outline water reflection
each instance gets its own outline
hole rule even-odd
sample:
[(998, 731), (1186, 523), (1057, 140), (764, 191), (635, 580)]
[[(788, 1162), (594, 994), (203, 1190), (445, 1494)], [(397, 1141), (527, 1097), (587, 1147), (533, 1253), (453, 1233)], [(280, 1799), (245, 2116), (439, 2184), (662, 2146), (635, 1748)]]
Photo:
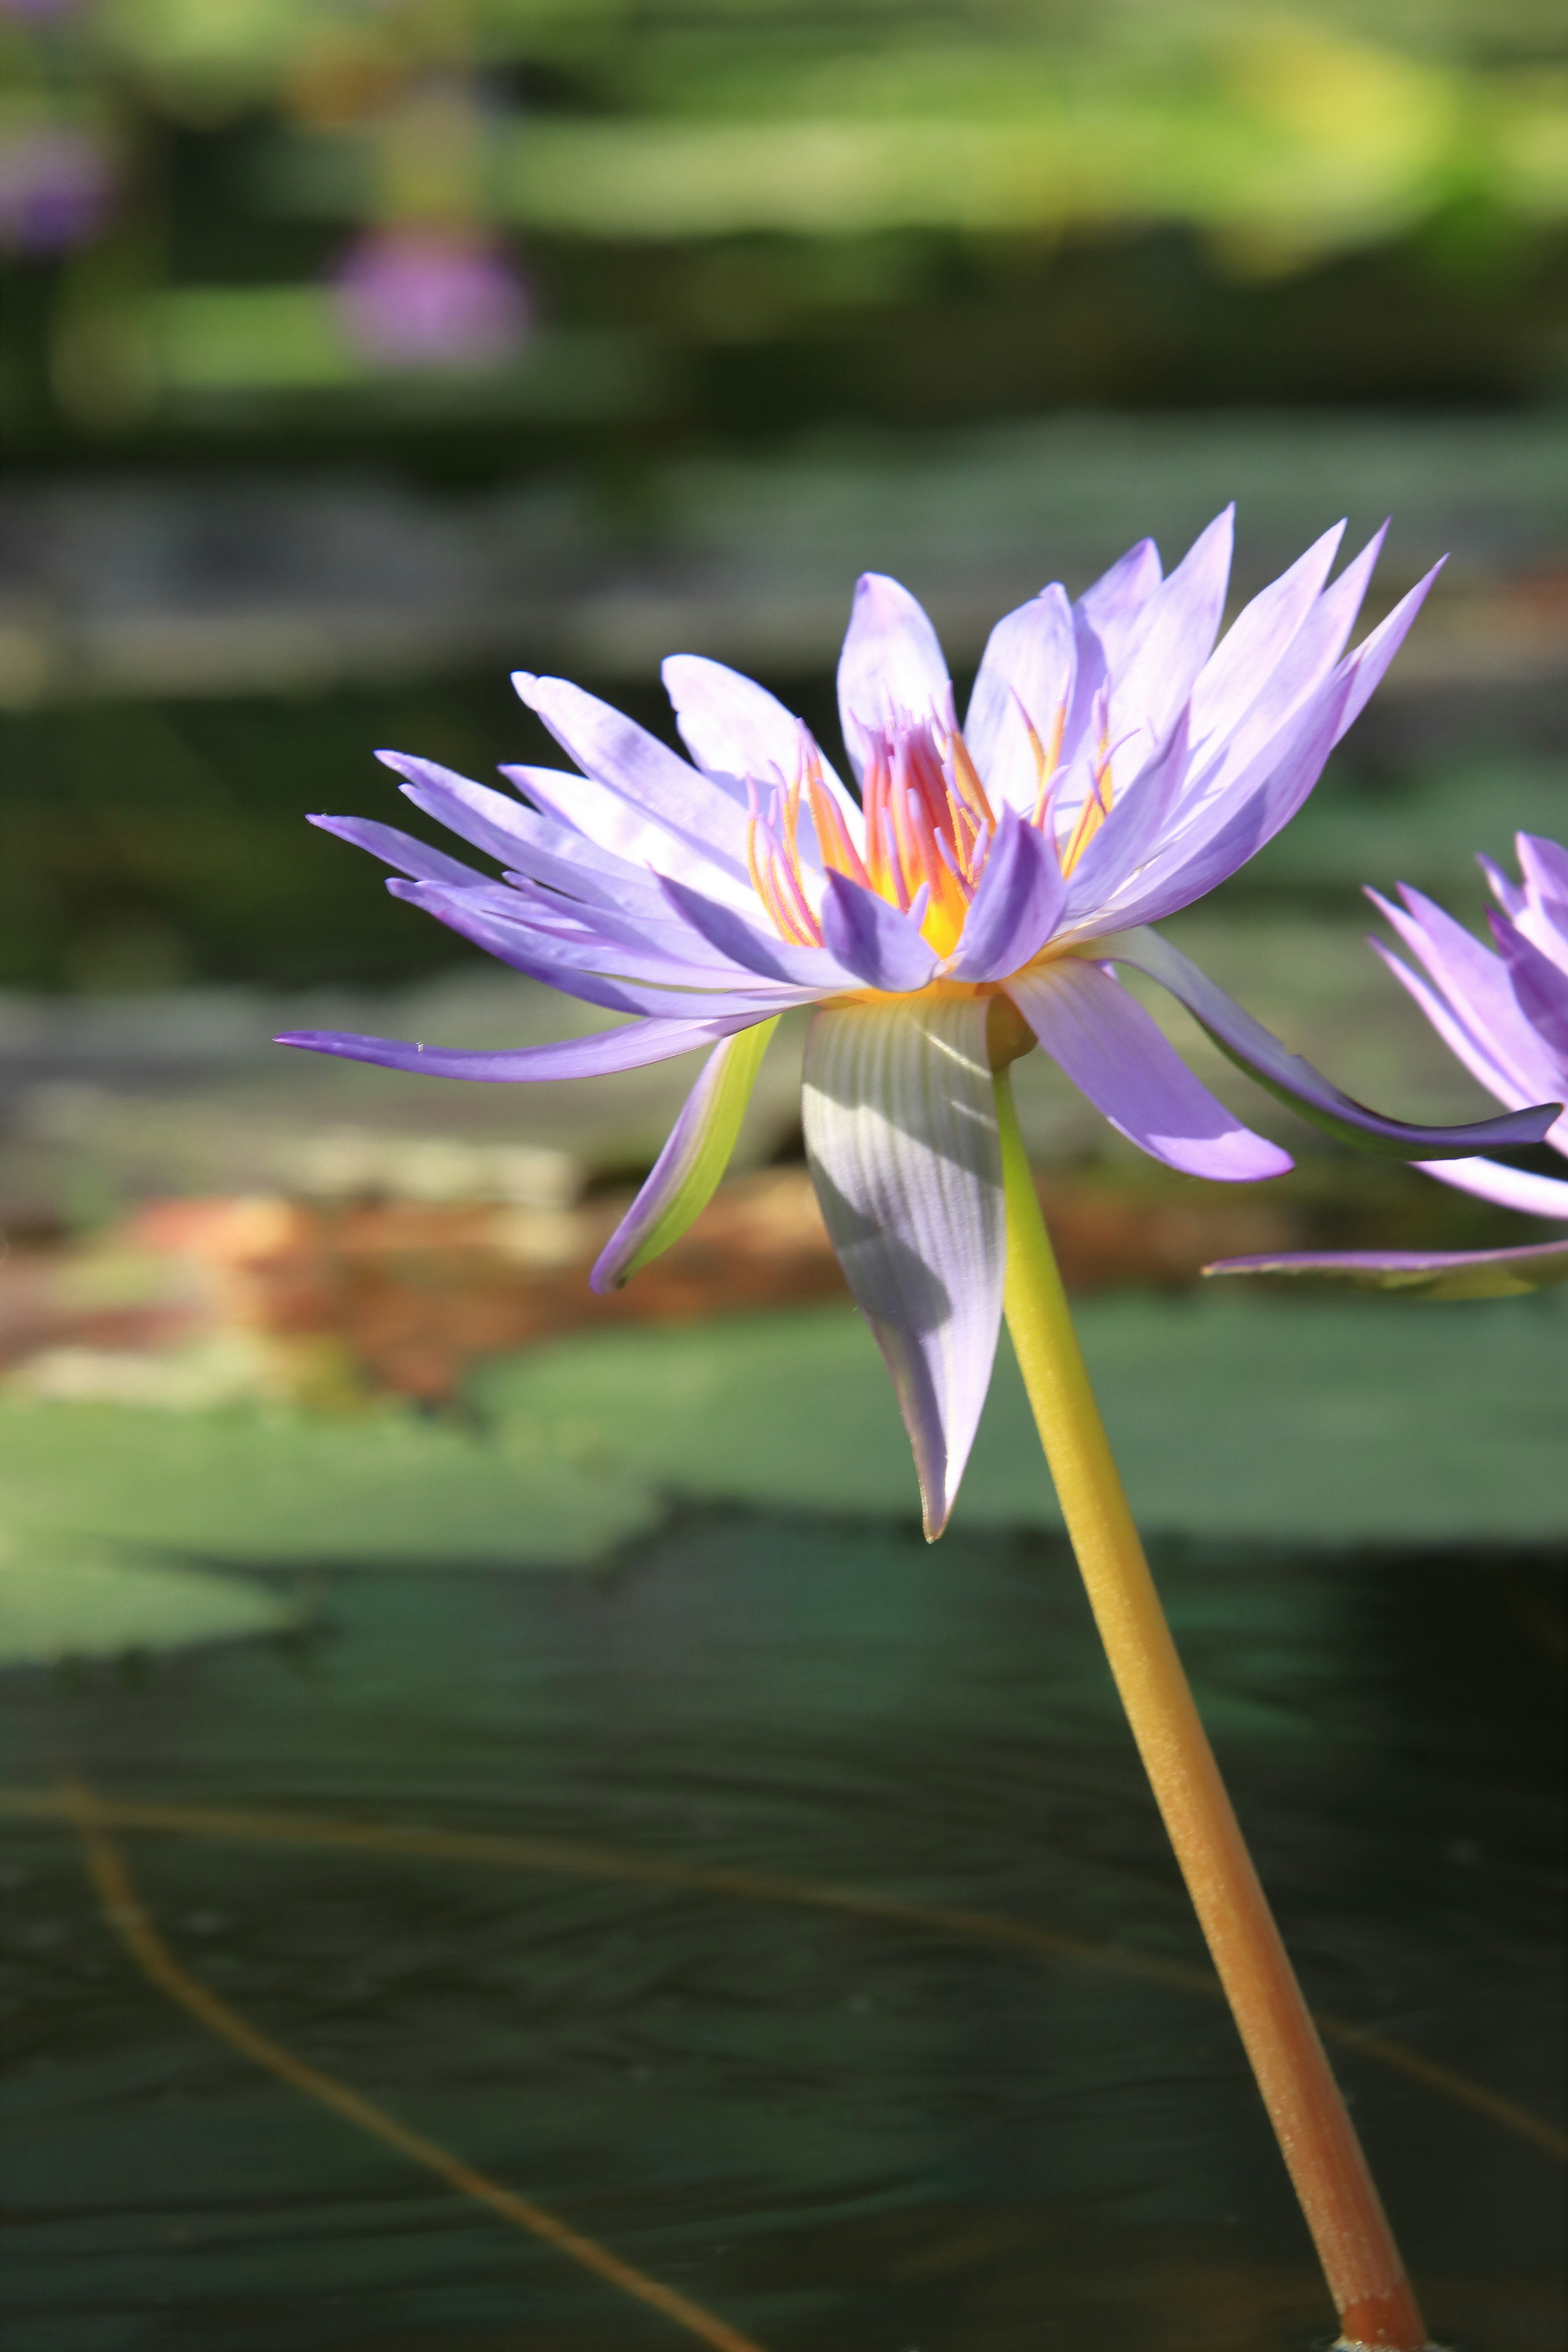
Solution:
[[(39, 1788), (81, 1773), (109, 1800), (384, 1821), (597, 1848), (597, 1870), (507, 1868), (480, 1850), (458, 1858), (113, 1829), (179, 1961), (264, 2033), (767, 2347), (1096, 2346), (1110, 2352), (1248, 2352), (1314, 2342), (1325, 2316), (1307, 2244), (1225, 2012), (1174, 1975), (1203, 1958), (1063, 1550), (1047, 1541), (956, 1536), (933, 1554), (903, 1532), (711, 1514), (675, 1523), (608, 1577), (356, 1573), (332, 1584), (323, 1634), (305, 1653), (239, 1648), (155, 1666), (136, 1682), (12, 1678), (6, 1780)], [(159, 1997), (110, 1937), (63, 1823), (17, 1822), (5, 1922), (19, 1969), (7, 2116), (18, 2226), (5, 2280), (14, 2346), (450, 2347), (674, 2345), (679, 2328), (270, 2079)], [(1160, 1570), (1238, 1802), (1313, 1999), (1543, 2116), (1551, 2112), (1558, 1698), (1539, 1628), (1561, 1591), (1545, 1559), (1349, 1558), (1235, 1549), (1165, 1555)], [(1557, 2168), (1543, 2147), (1407, 2074), (1342, 2052), (1360, 2124), (1438, 2326), (1498, 2352), (1543, 2352), (1559, 2341)], [(617, 1853), (690, 1871), (809, 1881), (919, 1907), (919, 1918), (618, 1874)], [(1169, 1983), (931, 1918), (940, 1910), (990, 1914), (1173, 1969)]]

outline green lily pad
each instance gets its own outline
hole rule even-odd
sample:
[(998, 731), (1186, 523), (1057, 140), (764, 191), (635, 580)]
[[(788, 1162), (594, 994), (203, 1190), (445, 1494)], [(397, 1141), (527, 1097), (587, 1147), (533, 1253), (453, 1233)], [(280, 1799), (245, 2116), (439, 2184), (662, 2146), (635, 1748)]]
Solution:
[[(1551, 1298), (1433, 1312), (1384, 1301), (1247, 1299), (1209, 1296), (1165, 1301), (1131, 1297), (1085, 1303), (1078, 1325), (1134, 1509), (1146, 1532), (1363, 1540), (1540, 1539), (1568, 1529), (1568, 1318)], [(874, 1343), (850, 1308), (828, 1308), (680, 1330), (654, 1328), (566, 1339), (489, 1368), (476, 1382), (476, 1403), (510, 1441), (548, 1452), (569, 1429), (620, 1470), (698, 1496), (856, 1514), (914, 1513), (917, 1496), (907, 1444)], [(955, 1517), (959, 1524), (1061, 1524), (1016, 1366), (1005, 1340)]]
[(12, 1398), (0, 1404), (0, 1511), (6, 1525), (174, 1549), (207, 1561), (532, 1567), (590, 1563), (658, 1516), (646, 1477), (611, 1462), (588, 1425), (563, 1421), (551, 1448), (489, 1443), (481, 1434), (391, 1411), (341, 1422), (245, 1408), (175, 1413)]
[(252, 1583), (164, 1563), (131, 1561), (35, 1538), (0, 1540), (0, 1664), (50, 1664), (68, 1658), (100, 1657), (282, 1632), (299, 1621), (298, 1608)]

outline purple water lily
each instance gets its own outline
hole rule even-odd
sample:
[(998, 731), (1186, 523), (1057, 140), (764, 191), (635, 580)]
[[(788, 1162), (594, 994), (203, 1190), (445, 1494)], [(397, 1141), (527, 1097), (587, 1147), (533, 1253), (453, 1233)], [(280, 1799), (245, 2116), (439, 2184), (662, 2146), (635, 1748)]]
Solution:
[[(1516, 886), (1485, 856), (1478, 860), (1502, 909), (1489, 916), (1495, 954), (1424, 894), (1401, 884), (1402, 907), (1367, 892), (1422, 968), (1415, 971), (1378, 939), (1370, 942), (1459, 1059), (1499, 1100), (1513, 1108), (1568, 1092), (1568, 848), (1522, 833), (1515, 837), (1521, 883)], [(1568, 1235), (1540, 1244), (1469, 1253), (1304, 1253), (1225, 1261), (1205, 1270), (1214, 1274), (1286, 1274), (1310, 1276), (1354, 1287), (1399, 1290), (1440, 1299), (1516, 1295), (1568, 1280)], [(1439, 1181), (1510, 1209), (1568, 1224), (1568, 1181), (1477, 1156), (1416, 1163)], [(1565, 1112), (1542, 1139), (1568, 1160), (1568, 1117)]]
[(979, 1418), (997, 1344), (1004, 1278), (1004, 1197), (994, 1070), (1038, 1043), (1122, 1134), (1173, 1168), (1232, 1181), (1274, 1175), (1291, 1162), (1203, 1087), (1110, 968), (1125, 962), (1162, 982), (1243, 1067), (1335, 1132), (1405, 1158), (1535, 1140), (1546, 1118), (1516, 1115), (1458, 1131), (1402, 1126), (1356, 1105), (1282, 1047), (1148, 925), (1197, 899), (1261, 848), (1298, 808), (1392, 659), (1430, 585), (1429, 573), (1351, 656), (1343, 654), (1383, 535), (1328, 584), (1342, 530), (1330, 531), (1245, 609), (1217, 646), (1232, 551), (1229, 511), (1206, 529), (1169, 579), (1151, 541), (1135, 546), (1075, 604), (1055, 584), (996, 625), (961, 730), (936, 631), (909, 592), (880, 574), (860, 580), (839, 667), (839, 709), (858, 794), (846, 787), (803, 725), (761, 687), (712, 660), (678, 655), (663, 669), (691, 765), (622, 715), (566, 681), (518, 674), (517, 688), (584, 772), (508, 767), (521, 801), (404, 754), (383, 753), (415, 804), (503, 865), (497, 882), (380, 823), (315, 819), (400, 871), (389, 887), (512, 967), (630, 1021), (589, 1038), (514, 1052), (452, 1052), (361, 1036), (305, 1032), (282, 1042), (431, 1075), (503, 1082), (609, 1073), (709, 1046), (710, 1056), (655, 1168), (593, 1274), (600, 1290), (623, 1282), (689, 1224), (723, 1173), (766, 1040), (783, 1012), (809, 1004), (802, 1111), (810, 1168), (834, 1247), (888, 1362), (912, 1443), (929, 1535), (945, 1525)]

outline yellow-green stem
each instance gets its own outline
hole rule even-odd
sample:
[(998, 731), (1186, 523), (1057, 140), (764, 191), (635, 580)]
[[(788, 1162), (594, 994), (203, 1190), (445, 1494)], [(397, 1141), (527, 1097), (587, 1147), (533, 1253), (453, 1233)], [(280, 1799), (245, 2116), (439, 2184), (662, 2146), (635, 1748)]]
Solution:
[(1425, 2352), (1426, 2332), (1360, 2146), (1236, 1821), (1155, 1591), (1089, 1384), (1018, 1129), (1006, 1070), (995, 1076), (1006, 1195), (1005, 1313), (1047, 1458), (1118, 1690), (1320, 2256), (1342, 2323), (1341, 2345), (1379, 2347), (1379, 2352)]

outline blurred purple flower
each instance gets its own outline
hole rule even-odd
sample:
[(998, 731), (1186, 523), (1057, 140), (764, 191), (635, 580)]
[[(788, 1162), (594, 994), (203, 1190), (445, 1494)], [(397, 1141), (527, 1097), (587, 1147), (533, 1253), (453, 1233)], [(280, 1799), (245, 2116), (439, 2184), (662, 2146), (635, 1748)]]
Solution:
[(0, 0), (0, 16), (7, 16), (28, 21), (46, 22), (75, 14), (83, 5), (83, 0)]
[(99, 143), (85, 131), (62, 124), (39, 124), (0, 134), (0, 243), (23, 253), (45, 254), (67, 250), (89, 240), (100, 230), (108, 215), (112, 191), (112, 175), (108, 157)]
[[(1479, 860), (1503, 912), (1489, 914), (1496, 955), (1421, 892), (1401, 885), (1402, 908), (1373, 891), (1367, 892), (1423, 969), (1415, 971), (1379, 940), (1371, 942), (1448, 1045), (1497, 1099), (1514, 1109), (1552, 1097), (1568, 1099), (1568, 848), (1522, 833), (1515, 839), (1522, 886), (1516, 886), (1486, 856)], [(1568, 1280), (1567, 1237), (1516, 1248), (1474, 1253), (1307, 1253), (1225, 1261), (1205, 1270), (1215, 1274), (1298, 1274), (1354, 1287), (1393, 1289), (1447, 1298), (1512, 1295)], [(1438, 1181), (1507, 1208), (1568, 1224), (1568, 1181), (1479, 1157), (1415, 1163)], [(1542, 1139), (1568, 1160), (1568, 1117), (1565, 1113)]]
[(355, 1035), (301, 1032), (281, 1041), (406, 1070), (498, 1082), (626, 1070), (708, 1045), (710, 1057), (655, 1168), (594, 1272), (595, 1287), (613, 1288), (675, 1239), (709, 1199), (728, 1160), (768, 1034), (791, 1006), (816, 1007), (805, 1046), (803, 1115), (811, 1171), (834, 1247), (888, 1362), (913, 1445), (930, 1535), (946, 1523), (988, 1385), (1002, 1311), (1005, 1205), (994, 1070), (1038, 1043), (1122, 1134), (1172, 1167), (1235, 1181), (1273, 1175), (1291, 1163), (1202, 1086), (1110, 968), (1126, 962), (1162, 981), (1242, 1066), (1340, 1134), (1405, 1158), (1538, 1138), (1546, 1117), (1515, 1117), (1458, 1132), (1399, 1126), (1355, 1105), (1285, 1049), (1147, 925), (1201, 897), (1263, 846), (1294, 812), (1393, 657), (1430, 584), (1424, 580), (1350, 657), (1342, 657), (1380, 541), (1325, 587), (1342, 532), (1331, 531), (1243, 611), (1216, 649), (1231, 558), (1231, 514), (1208, 528), (1169, 580), (1151, 541), (1134, 548), (1074, 605), (1053, 585), (992, 632), (961, 733), (935, 629), (907, 590), (875, 573), (860, 581), (837, 674), (844, 733), (860, 793), (846, 789), (802, 724), (761, 687), (710, 659), (675, 656), (663, 673), (693, 764), (574, 685), (519, 672), (516, 687), (584, 772), (505, 768), (526, 803), (417, 759), (384, 752), (413, 803), (503, 865), (497, 882), (380, 823), (315, 819), (402, 872), (389, 887), (514, 968), (632, 1021), (588, 1038), (510, 1052), (458, 1053)]
[(531, 309), (527, 291), (500, 246), (485, 235), (413, 226), (369, 230), (350, 250), (333, 272), (340, 315), (350, 339), (364, 356), (384, 365), (475, 368), (496, 363), (521, 344), (531, 325)]

